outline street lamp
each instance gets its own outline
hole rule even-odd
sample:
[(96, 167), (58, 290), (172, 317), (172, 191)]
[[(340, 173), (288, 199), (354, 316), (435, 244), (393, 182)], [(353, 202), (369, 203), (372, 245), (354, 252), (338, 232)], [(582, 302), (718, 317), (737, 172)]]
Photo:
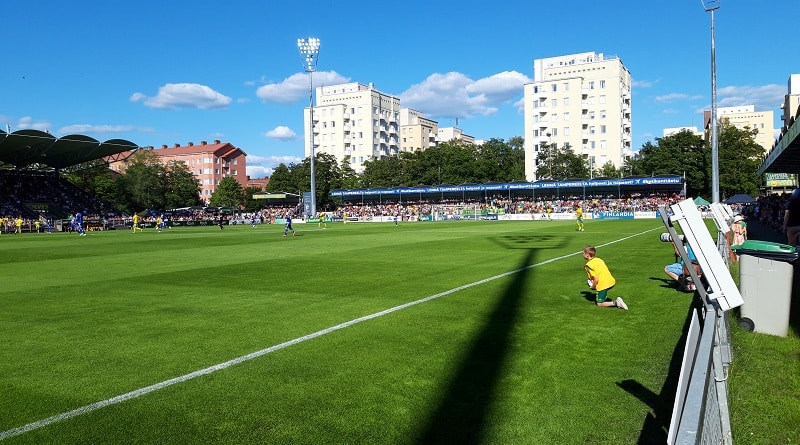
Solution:
[(712, 91), (711, 118), (712, 134), (711, 138), (712, 152), (712, 203), (719, 203), (719, 171), (718, 148), (717, 102), (716, 81), (715, 41), (714, 15), (714, 11), (720, 7), (721, 0), (701, 0), (705, 11), (710, 12), (711, 20), (711, 85)]
[(313, 73), (316, 69), (320, 46), (320, 39), (311, 37), (306, 39), (301, 38), (296, 41), (304, 64), (304, 71), (309, 74), (309, 119), (310, 155), (310, 172), (311, 202), (310, 209), (311, 217), (316, 216), (316, 194), (315, 171), (315, 141), (313, 127), (314, 127), (313, 102)]

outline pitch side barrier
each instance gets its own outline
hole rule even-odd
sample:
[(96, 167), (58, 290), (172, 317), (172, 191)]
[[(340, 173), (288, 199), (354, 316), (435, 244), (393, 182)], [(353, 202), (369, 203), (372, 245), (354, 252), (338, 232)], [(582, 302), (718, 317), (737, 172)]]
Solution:
[[(731, 221), (724, 215), (732, 215), (729, 209), (721, 209), (722, 204), (712, 204), (712, 211), (717, 230), (716, 243), (705, 226), (700, 213), (692, 200), (688, 199), (671, 206), (669, 210), (662, 207), (660, 213), (664, 225), (684, 262), (690, 262), (685, 245), (691, 245), (701, 269), (699, 274), (692, 266), (687, 269), (697, 285), (697, 291), (703, 304), (698, 310), (693, 310), (691, 322), (687, 333), (684, 352), (667, 440), (667, 444), (733, 444), (730, 422), (727, 380), (729, 366), (732, 361), (729, 324), (729, 311), (744, 304), (728, 268), (729, 248), (726, 240)], [(682, 233), (678, 233), (675, 224), (679, 226)]]

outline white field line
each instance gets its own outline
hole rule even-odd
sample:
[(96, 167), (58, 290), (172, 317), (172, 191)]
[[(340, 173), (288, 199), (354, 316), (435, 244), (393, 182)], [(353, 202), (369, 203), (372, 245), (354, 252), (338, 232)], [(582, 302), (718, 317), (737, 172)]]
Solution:
[[(0, 441), (35, 430), (59, 421), (79, 416), (112, 405), (143, 396), (152, 392), (233, 366), (317, 337), (325, 335), (365, 321), (371, 320), (416, 305), (527, 270), (580, 254), (580, 251), (549, 259), (541, 262), (464, 285), (433, 295), (355, 319), (245, 355), (199, 370), (145, 387), (107, 399), (87, 405), (18, 427), (0, 432)], [(623, 241), (657, 229), (651, 229), (643, 232), (625, 237), (597, 246), (602, 247)]]

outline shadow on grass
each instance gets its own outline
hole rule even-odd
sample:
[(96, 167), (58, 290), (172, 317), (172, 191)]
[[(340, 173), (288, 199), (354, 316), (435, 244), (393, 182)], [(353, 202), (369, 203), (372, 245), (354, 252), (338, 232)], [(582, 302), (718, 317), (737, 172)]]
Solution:
[(418, 444), (443, 443), (471, 444), (483, 442), (482, 436), (486, 427), (485, 422), (488, 410), (492, 403), (498, 378), (508, 351), (510, 334), (514, 327), (531, 270), (529, 266), (533, 265), (534, 249), (529, 249), (519, 265), (520, 272), (516, 273), (482, 329), (474, 339), (462, 362), (455, 368), (456, 372), (438, 407), (431, 413), (428, 423), (420, 432), (416, 440)]
[(675, 289), (676, 287), (676, 282), (670, 278), (652, 277), (648, 278), (653, 281), (659, 281), (662, 283), (659, 287), (666, 288), (671, 288)]
[(682, 329), (682, 334), (675, 346), (671, 358), (667, 375), (660, 391), (656, 393), (634, 380), (625, 380), (617, 383), (617, 385), (649, 406), (652, 410), (645, 418), (637, 444), (641, 445), (658, 444), (666, 443), (678, 384), (687, 336), (693, 313), (702, 305), (699, 296), (696, 292), (694, 298), (687, 312)]

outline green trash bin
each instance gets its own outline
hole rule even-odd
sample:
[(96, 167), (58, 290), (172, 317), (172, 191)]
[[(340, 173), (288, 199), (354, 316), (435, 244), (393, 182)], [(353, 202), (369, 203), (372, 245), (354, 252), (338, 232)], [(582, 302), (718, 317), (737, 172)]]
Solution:
[(794, 264), (797, 264), (799, 254), (794, 246), (764, 241), (749, 240), (741, 244), (730, 247), (739, 257), (740, 291), (744, 302), (740, 309), (740, 326), (744, 329), (779, 336), (787, 336), (788, 332)]

